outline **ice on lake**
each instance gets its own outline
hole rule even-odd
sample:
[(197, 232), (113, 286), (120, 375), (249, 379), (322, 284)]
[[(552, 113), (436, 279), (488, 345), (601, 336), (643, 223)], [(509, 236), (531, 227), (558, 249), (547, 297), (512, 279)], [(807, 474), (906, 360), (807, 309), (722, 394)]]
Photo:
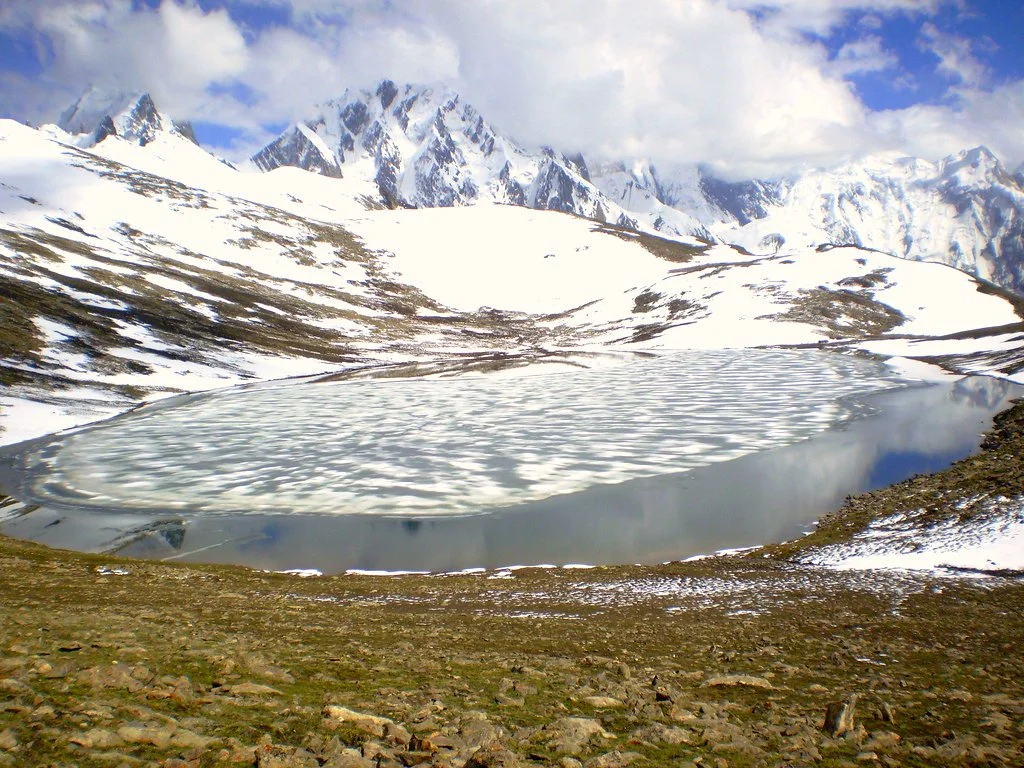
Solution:
[(273, 569), (451, 570), (519, 564), (659, 562), (723, 548), (749, 546), (796, 536), (849, 495), (940, 468), (976, 450), (990, 419), (1024, 389), (985, 376), (913, 386), (876, 361), (814, 350), (749, 350), (687, 353), (606, 368), (511, 378), (491, 376), (282, 384), (223, 391), (150, 406), (106, 423), (9, 449), (0, 461), (0, 480), (10, 495), (41, 507), (0, 524), (1, 533), (63, 547), (149, 557), (238, 563)]
[(693, 468), (804, 439), (850, 413), (844, 398), (889, 386), (878, 363), (814, 351), (700, 351), (596, 370), (518, 377), (354, 381), (283, 386), (206, 395), (171, 408), (153, 408), (66, 437), (41, 449), (33, 459), (47, 466), (30, 491), (38, 501), (71, 501), (80, 506), (221, 513), (272, 512), (419, 516), (481, 513), (492, 507), (580, 491), (588, 487)]

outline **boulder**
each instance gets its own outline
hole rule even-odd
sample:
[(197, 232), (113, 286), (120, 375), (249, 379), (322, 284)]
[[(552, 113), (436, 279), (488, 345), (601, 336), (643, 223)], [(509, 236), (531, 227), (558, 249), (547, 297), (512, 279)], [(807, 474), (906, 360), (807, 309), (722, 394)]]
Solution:
[(827, 705), (823, 726), (823, 730), (830, 735), (838, 737), (852, 731), (854, 727), (854, 712), (856, 704), (856, 696), (851, 696), (846, 702), (832, 702)]
[(582, 753), (593, 739), (608, 739), (614, 737), (597, 720), (577, 717), (565, 717), (545, 726), (540, 735), (549, 748), (557, 752), (574, 755)]
[(701, 687), (749, 687), (769, 690), (774, 688), (767, 678), (747, 675), (718, 675), (710, 678), (703, 683)]
[(520, 759), (516, 754), (499, 744), (495, 743), (481, 748), (475, 751), (466, 762), (464, 768), (519, 768), (522, 763)]
[(373, 736), (380, 738), (386, 738), (394, 744), (408, 744), (411, 737), (407, 729), (388, 718), (359, 712), (343, 707), (335, 705), (328, 705), (323, 709), (324, 723), (327, 728), (344, 723)]
[(581, 702), (596, 709), (604, 709), (621, 708), (625, 705), (621, 700), (612, 697), (595, 695), (584, 697)]
[(587, 760), (584, 764), (584, 768), (624, 768), (634, 762), (643, 759), (643, 755), (635, 752), (622, 752), (615, 750)]

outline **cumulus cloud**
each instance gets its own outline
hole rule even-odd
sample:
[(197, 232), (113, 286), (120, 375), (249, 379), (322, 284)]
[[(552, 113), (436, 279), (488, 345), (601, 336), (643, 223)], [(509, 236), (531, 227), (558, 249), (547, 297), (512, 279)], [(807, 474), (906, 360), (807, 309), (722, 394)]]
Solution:
[(874, 36), (868, 36), (843, 44), (830, 63), (830, 68), (833, 73), (841, 77), (872, 72), (878, 72), (898, 67), (899, 58), (893, 53), (884, 49), (881, 38)]
[[(822, 165), (876, 149), (919, 151), (930, 157), (985, 140), (1009, 159), (1024, 159), (1016, 125), (997, 114), (996, 105), (1019, 98), (1019, 87), (986, 90), (984, 72), (966, 42), (925, 24), (920, 38), (956, 89), (946, 103), (875, 114), (864, 106), (848, 78), (870, 72), (891, 71), (895, 79), (906, 77), (876, 31), (896, 13), (922, 20), (951, 0), (661, 0), (629, 4), (616, 0), (402, 0), (228, 0), (217, 10), (205, 10), (192, 0), (165, 0), (153, 9), (125, 0), (9, 0), (0, 11), (0, 29), (19, 29), (38, 38), (46, 51), (46, 80), (65, 102), (68, 90), (92, 82), (151, 90), (161, 107), (175, 116), (224, 124), (243, 132), (240, 146), (247, 149), (268, 138), (266, 126), (300, 119), (313, 104), (339, 96), (346, 86), (369, 86), (385, 76), (400, 82), (443, 82), (455, 87), (500, 129), (521, 142), (615, 158), (648, 158), (665, 165), (707, 161), (729, 177), (777, 174), (801, 165)], [(821, 40), (856, 15), (862, 35), (831, 55)], [(274, 10), (285, 23), (249, 27), (247, 13), (260, 6)]]
[(955, 81), (971, 86), (981, 85), (986, 79), (988, 72), (986, 66), (975, 57), (971, 40), (941, 32), (933, 23), (925, 23), (922, 28), (920, 47), (934, 54), (939, 60), (938, 70)]
[(930, 15), (943, 5), (949, 4), (952, 0), (724, 0), (730, 8), (755, 13), (761, 20), (761, 26), (772, 34), (792, 39), (808, 33), (819, 36), (826, 36), (831, 30), (845, 22), (852, 13), (864, 14), (864, 18), (869, 25), (884, 16), (899, 14), (913, 16)]
[[(196, 109), (208, 85), (237, 77), (244, 69), (249, 56), (245, 41), (226, 9), (204, 12), (197, 5), (165, 1), (155, 9), (138, 8), (126, 0), (97, 0), (89, 3), (50, 0), (14, 1), (0, 18), (0, 28), (36, 37), (45, 69), (42, 82), (64, 101), (90, 84), (110, 88), (149, 90), (167, 111), (182, 113)], [(51, 105), (51, 113), (58, 111), (63, 102)]]
[(947, 105), (918, 104), (901, 110), (879, 112), (870, 116), (870, 128), (873, 134), (883, 138), (887, 143), (912, 155), (928, 158), (939, 158), (966, 148), (984, 144), (1007, 162), (1011, 170), (1024, 159), (1024, 133), (1019, 129), (1024, 123), (1024, 81), (1016, 81), (990, 90), (976, 89), (960, 89), (956, 93), (958, 103), (955, 109)]

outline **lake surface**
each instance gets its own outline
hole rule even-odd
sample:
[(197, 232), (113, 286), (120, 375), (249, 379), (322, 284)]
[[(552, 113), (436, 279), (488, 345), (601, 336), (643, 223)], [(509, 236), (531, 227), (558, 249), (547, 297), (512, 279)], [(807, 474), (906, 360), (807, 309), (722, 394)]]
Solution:
[(41, 507), (0, 524), (1, 532), (58, 546), (150, 557), (241, 563), (272, 569), (450, 570), (520, 564), (654, 562), (792, 537), (851, 494), (944, 466), (974, 451), (992, 416), (1024, 389), (980, 376), (944, 384), (908, 386), (875, 361), (817, 351), (745, 350), (687, 353), (608, 368), (532, 376), (326, 382), (262, 386), (194, 396), (151, 406), (91, 428), (13, 447), (0, 460), (0, 483), (12, 496)]

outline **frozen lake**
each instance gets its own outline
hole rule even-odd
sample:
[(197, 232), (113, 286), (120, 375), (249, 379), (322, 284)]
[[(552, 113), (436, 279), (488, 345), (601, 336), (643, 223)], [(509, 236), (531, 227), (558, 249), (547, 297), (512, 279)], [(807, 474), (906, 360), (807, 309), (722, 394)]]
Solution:
[(121, 551), (133, 555), (245, 563), (270, 568), (437, 570), (551, 562), (650, 562), (793, 536), (852, 493), (941, 467), (974, 450), (992, 415), (1022, 390), (986, 378), (910, 388), (877, 362), (817, 351), (748, 350), (687, 353), (602, 369), (515, 377), (495, 376), (276, 384), (189, 397), (148, 407), (98, 426), (8, 449), (2, 484), (13, 496), (42, 508), (4, 522), (2, 533), (80, 549)]

